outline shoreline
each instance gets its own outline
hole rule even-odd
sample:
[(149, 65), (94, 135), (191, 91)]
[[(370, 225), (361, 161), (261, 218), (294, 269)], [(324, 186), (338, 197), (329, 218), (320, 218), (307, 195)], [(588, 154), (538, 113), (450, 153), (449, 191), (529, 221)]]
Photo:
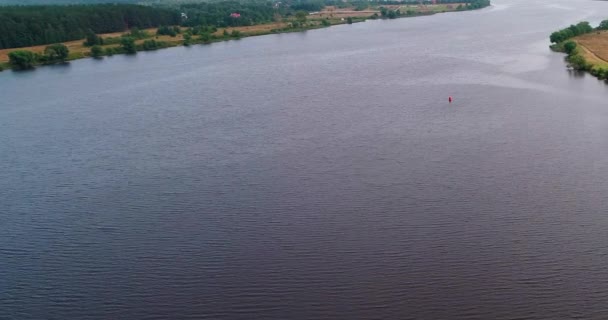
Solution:
[[(136, 41), (137, 48), (135, 53), (124, 52), (118, 45), (103, 45), (104, 53), (94, 58), (91, 54), (91, 47), (85, 47), (83, 43), (85, 39), (67, 42), (63, 42), (71, 51), (67, 59), (50, 63), (36, 63), (33, 68), (89, 58), (100, 59), (117, 54), (125, 54), (136, 55), (137, 52), (157, 50), (181, 46), (203, 45), (232, 40), (238, 40), (249, 37), (298, 32), (326, 28), (337, 25), (350, 24), (364, 22), (368, 20), (390, 20), (402, 18), (412, 18), (424, 16), (429, 16), (441, 13), (479, 10), (491, 6), (489, 5), (484, 7), (471, 9), (456, 9), (443, 6), (441, 11), (409, 12), (396, 17), (388, 18), (379, 16), (380, 11), (374, 11), (370, 16), (345, 16), (337, 18), (333, 18), (333, 13), (323, 11), (318, 13), (309, 16), (308, 25), (290, 28), (291, 21), (287, 21), (261, 24), (251, 26), (219, 28), (212, 34), (213, 38), (206, 40), (198, 39), (191, 39), (187, 44), (182, 33), (175, 37), (153, 35)], [(9, 52), (23, 50), (41, 54), (47, 45), (6, 49), (0, 50), (0, 72), (7, 70), (20, 71), (22, 70), (10, 64), (8, 57)], [(98, 35), (104, 39), (113, 38), (120, 38), (127, 31), (107, 34)], [(142, 45), (149, 40), (157, 41), (159, 46), (148, 50)], [(156, 34), (157, 28), (142, 30), (151, 34)], [(368, 14), (373, 11), (364, 11)], [(332, 18), (327, 18), (330, 13)], [(322, 18), (325, 13), (326, 17)]]
[(608, 81), (608, 30), (599, 29), (599, 27), (589, 32), (583, 33), (554, 44), (550, 46), (552, 51), (566, 54), (564, 59), (569, 69), (588, 73), (600, 80)]

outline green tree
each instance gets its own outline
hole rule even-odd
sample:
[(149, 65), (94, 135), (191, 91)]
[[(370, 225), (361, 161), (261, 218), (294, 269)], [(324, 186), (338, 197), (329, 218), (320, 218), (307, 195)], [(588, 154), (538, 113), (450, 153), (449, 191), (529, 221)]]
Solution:
[(582, 56), (578, 55), (573, 55), (568, 58), (568, 61), (570, 65), (570, 66), (577, 70), (586, 70), (587, 68), (587, 63), (585, 59)]
[(353, 21), (352, 17), (348, 17), (347, 19), (347, 23), (350, 24), (354, 23), (353, 22)]
[(573, 53), (577, 46), (577, 44), (573, 41), (568, 41), (564, 43), (564, 48), (565, 52), (569, 55)]
[(386, 17), (388, 16), (388, 12), (387, 8), (383, 7), (381, 7), (381, 15), (382, 17)]
[(177, 33), (173, 28), (166, 26), (160, 26), (157, 31), (157, 35), (167, 35), (172, 37), (176, 37)]
[(236, 30), (233, 30), (231, 34), (231, 37), (236, 38), (241, 38), (241, 34), (240, 31)]
[(63, 44), (52, 44), (54, 45), (47, 46), (45, 49), (44, 53), (49, 60), (52, 61), (64, 61), (68, 58), (69, 54), (69, 49)]
[(125, 53), (130, 54), (135, 54), (137, 51), (135, 41), (136, 40), (131, 37), (123, 37), (121, 40), (121, 46)]
[(608, 20), (603, 20), (599, 25), (597, 29), (602, 30), (608, 30)]
[(295, 16), (298, 22), (303, 23), (305, 23), (307, 19), (308, 12), (301, 10), (296, 12)]
[(12, 66), (18, 69), (29, 69), (33, 67), (38, 61), (36, 54), (30, 51), (24, 50), (18, 50), (9, 53), (9, 61)]
[(204, 42), (209, 42), (211, 39), (211, 35), (208, 33), (202, 33), (200, 37), (200, 39)]
[(103, 45), (103, 38), (94, 33), (93, 31), (89, 29), (89, 30), (87, 33), (86, 39), (84, 43), (85, 47), (86, 46)]
[(185, 33), (183, 37), (184, 39), (184, 44), (185, 46), (189, 46), (191, 44), (192, 36), (190, 33)]
[(103, 54), (103, 49), (102, 47), (98, 45), (95, 45), (91, 47), (91, 51), (90, 52), (91, 56), (97, 58), (102, 56)]

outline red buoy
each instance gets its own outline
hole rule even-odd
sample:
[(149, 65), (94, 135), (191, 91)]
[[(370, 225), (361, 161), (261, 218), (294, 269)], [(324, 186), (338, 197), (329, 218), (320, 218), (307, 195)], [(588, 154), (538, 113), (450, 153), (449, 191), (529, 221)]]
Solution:
[(453, 100), (451, 96), (449, 96), (448, 100), (450, 104), (452, 101)]

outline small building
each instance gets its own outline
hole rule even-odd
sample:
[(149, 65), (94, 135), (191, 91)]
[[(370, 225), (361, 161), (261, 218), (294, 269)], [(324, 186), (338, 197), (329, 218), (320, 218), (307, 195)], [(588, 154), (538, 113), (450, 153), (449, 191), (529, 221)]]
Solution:
[(231, 13), (230, 16), (232, 18), (239, 18), (241, 17), (240, 13)]

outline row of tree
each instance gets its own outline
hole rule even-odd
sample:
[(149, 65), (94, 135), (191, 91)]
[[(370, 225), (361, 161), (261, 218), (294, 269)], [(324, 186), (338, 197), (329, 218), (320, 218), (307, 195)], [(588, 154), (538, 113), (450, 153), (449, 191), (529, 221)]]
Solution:
[(61, 62), (65, 61), (69, 56), (69, 49), (63, 44), (54, 44), (46, 47), (43, 54), (40, 54), (25, 50), (17, 50), (9, 53), (9, 63), (17, 69), (27, 69), (32, 67), (37, 64), (47, 64)]
[(553, 32), (550, 36), (550, 41), (553, 43), (560, 43), (565, 41), (576, 36), (592, 32), (594, 30), (592, 26), (586, 20), (575, 25), (572, 25), (566, 28)]
[(181, 23), (181, 17), (175, 10), (134, 5), (75, 5), (73, 6), (20, 6), (0, 7), (0, 49), (22, 47), (82, 39), (88, 34), (118, 32), (124, 31), (132, 27), (143, 28), (156, 27), (162, 25), (175, 25)]

